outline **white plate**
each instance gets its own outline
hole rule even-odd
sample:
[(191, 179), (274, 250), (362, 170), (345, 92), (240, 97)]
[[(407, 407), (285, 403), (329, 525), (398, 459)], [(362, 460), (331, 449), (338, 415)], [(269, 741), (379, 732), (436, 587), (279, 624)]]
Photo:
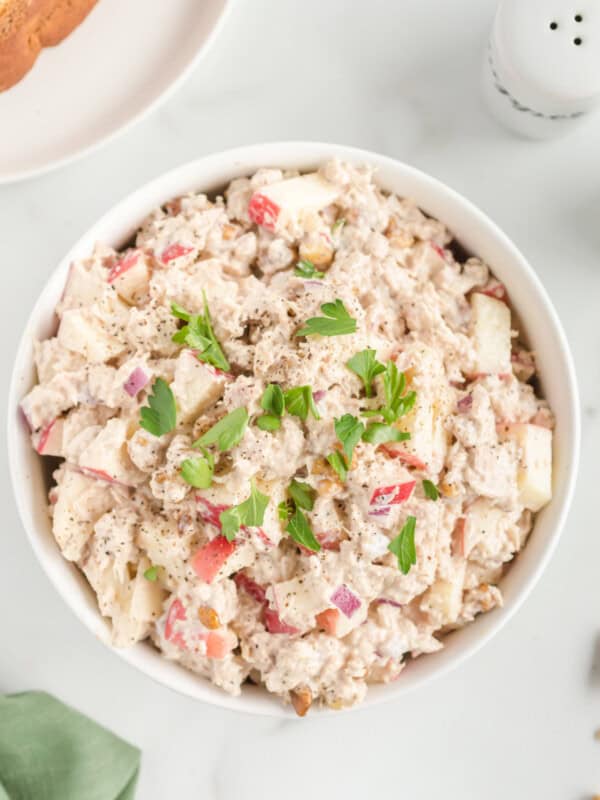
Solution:
[(215, 38), (234, 0), (99, 0), (85, 21), (58, 46), (45, 49), (22, 81), (0, 95), (0, 183), (18, 180), (54, 168), (90, 151), (137, 121), (168, 96), (193, 68)]

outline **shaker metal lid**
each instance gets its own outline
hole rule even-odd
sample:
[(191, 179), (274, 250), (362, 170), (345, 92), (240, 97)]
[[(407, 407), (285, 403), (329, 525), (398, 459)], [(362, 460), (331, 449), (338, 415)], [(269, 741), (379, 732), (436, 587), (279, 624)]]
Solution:
[(513, 84), (519, 83), (531, 102), (540, 101), (559, 110), (591, 104), (600, 97), (600, 0), (502, 0), (498, 8), (493, 35), (497, 57), (502, 62), (502, 69)]

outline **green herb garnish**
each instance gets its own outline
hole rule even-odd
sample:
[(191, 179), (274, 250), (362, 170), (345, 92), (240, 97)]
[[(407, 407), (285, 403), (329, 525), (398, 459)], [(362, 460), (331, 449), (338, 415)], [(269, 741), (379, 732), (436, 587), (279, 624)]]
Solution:
[(250, 496), (240, 504), (232, 507), (220, 513), (219, 518), (222, 528), (222, 533), (230, 543), (241, 527), (256, 527), (263, 524), (265, 511), (268, 505), (270, 498), (256, 489), (254, 482), (251, 482), (251, 489)]
[(401, 431), (390, 425), (376, 422), (368, 425), (362, 436), (363, 441), (368, 442), (376, 446), (382, 444), (390, 442), (399, 442), (409, 440), (411, 437), (410, 433)]
[(151, 582), (155, 582), (158, 577), (158, 567), (154, 565), (144, 571), (143, 576), (145, 579)]
[(346, 220), (343, 218), (339, 218), (341, 219), (336, 220), (331, 229), (331, 233), (335, 233), (340, 229), (346, 224)]
[(226, 415), (200, 437), (191, 447), (209, 446), (216, 443), (219, 449), (223, 452), (237, 445), (241, 440), (245, 432), (248, 421), (248, 413), (245, 407), (241, 407)]
[(392, 361), (388, 361), (383, 378), (385, 401), (385, 406), (378, 409), (363, 411), (362, 415), (366, 417), (382, 416), (386, 423), (391, 424), (401, 417), (408, 413), (414, 406), (416, 399), (416, 393), (413, 391), (404, 394), (406, 386), (406, 381), (404, 373), (398, 371), (396, 364)]
[(193, 314), (188, 312), (176, 303), (171, 303), (171, 313), (176, 317), (188, 323), (173, 335), (172, 340), (177, 343), (186, 345), (192, 349), (200, 360), (210, 364), (226, 372), (230, 369), (230, 365), (214, 333), (206, 297), (203, 292), (204, 304), (204, 314)]
[(408, 516), (405, 523), (400, 532), (388, 545), (388, 550), (397, 556), (399, 569), (404, 575), (409, 572), (412, 565), (416, 564), (416, 551), (414, 538), (416, 523), (416, 518), (413, 516)]
[(344, 455), (338, 451), (334, 451), (327, 456), (327, 460), (339, 477), (342, 482), (346, 481), (348, 473), (348, 466)]
[(280, 387), (276, 384), (269, 384), (266, 388), (261, 399), (261, 406), (267, 413), (257, 418), (256, 423), (261, 430), (272, 431), (279, 429), (281, 425), (281, 418), (284, 412), (285, 406), (285, 401), (283, 393)]
[(279, 503), (277, 507), (279, 520), (287, 523), (294, 511), (294, 505), (293, 500), (289, 499)]
[(435, 484), (431, 481), (425, 478), (422, 482), (423, 489), (426, 497), (434, 501), (438, 500), (439, 496), (439, 491)]
[(320, 279), (325, 277), (325, 273), (317, 270), (314, 264), (310, 260), (305, 259), (298, 262), (294, 271), (295, 276), (307, 279)]
[(303, 483), (293, 479), (288, 488), (290, 496), (296, 506), (309, 511), (313, 510), (316, 491), (314, 488), (307, 483)]
[(301, 386), (289, 390), (284, 393), (284, 400), (286, 409), (291, 414), (298, 417), (304, 421), (308, 418), (309, 411), (315, 419), (319, 420), (320, 416), (316, 407), (313, 396), (312, 388), (309, 386)]
[(315, 335), (328, 336), (345, 335), (355, 333), (357, 325), (356, 320), (349, 315), (343, 303), (340, 299), (336, 299), (333, 303), (326, 303), (320, 306), (325, 317), (313, 317), (306, 320), (305, 326), (295, 333), (296, 336), (304, 336)]
[(372, 383), (375, 377), (386, 370), (385, 365), (377, 361), (376, 356), (376, 351), (373, 349), (366, 349), (356, 354), (345, 364), (348, 368), (361, 378), (365, 387), (366, 397), (372, 397)]
[(341, 418), (335, 419), (334, 424), (336, 434), (349, 461), (352, 459), (353, 452), (356, 445), (365, 431), (365, 426), (357, 418), (350, 414), (344, 414)]
[(308, 549), (314, 552), (318, 552), (322, 547), (316, 538), (305, 516), (299, 507), (296, 509), (287, 526), (286, 531), (290, 536), (294, 540)]
[(149, 407), (141, 407), (140, 412), (140, 426), (153, 435), (158, 437), (173, 431), (176, 426), (176, 403), (171, 388), (162, 378), (157, 378), (152, 386), (152, 393), (148, 398)]
[(214, 457), (210, 452), (202, 448), (203, 455), (197, 457), (184, 460), (181, 465), (181, 475), (184, 481), (196, 488), (201, 489), (210, 488), (214, 471)]

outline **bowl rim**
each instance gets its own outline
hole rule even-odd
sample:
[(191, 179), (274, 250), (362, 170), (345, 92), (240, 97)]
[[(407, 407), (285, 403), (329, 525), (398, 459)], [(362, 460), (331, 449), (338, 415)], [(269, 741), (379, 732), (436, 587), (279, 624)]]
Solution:
[[(133, 232), (151, 208), (186, 190), (211, 191), (215, 184), (212, 173), (221, 174), (215, 185), (224, 186), (236, 176), (250, 174), (258, 165), (308, 169), (334, 156), (391, 171), (399, 178), (415, 181), (434, 196), (455, 206), (473, 220), (490, 240), (495, 240), (512, 261), (512, 266), (529, 284), (551, 328), (559, 347), (564, 369), (563, 375), (567, 408), (565, 415), (570, 428), (562, 457), (569, 467), (566, 482), (561, 486), (562, 500), (554, 509), (554, 518), (540, 558), (515, 592), (510, 604), (480, 616), (488, 622), (479, 636), (471, 635), (471, 641), (408, 682), (401, 681), (370, 689), (362, 703), (347, 710), (355, 710), (390, 701), (452, 670), (486, 644), (515, 614), (537, 583), (557, 546), (573, 497), (579, 460), (581, 421), (577, 380), (570, 348), (559, 318), (541, 282), (523, 254), (495, 222), (470, 201), (441, 181), (402, 161), (360, 148), (313, 141), (284, 141), (255, 144), (211, 153), (180, 165), (151, 179), (113, 205), (83, 233), (50, 273), (28, 318), (18, 344), (8, 391), (7, 418), (7, 450), (12, 486), (20, 518), (30, 543), (43, 570), (68, 606), (88, 629), (122, 659), (159, 683), (194, 699), (233, 710), (269, 716), (296, 718), (293, 712), (262, 688), (243, 689), (241, 696), (232, 696), (217, 688), (209, 681), (171, 662), (145, 642), (128, 649), (112, 647), (106, 636), (107, 624), (97, 609), (91, 610), (64, 581), (66, 569), (79, 570), (76, 566), (66, 561), (55, 544), (56, 556), (49, 557), (42, 540), (43, 534), (33, 522), (23, 488), (19, 481), (19, 443), (24, 434), (14, 420), (21, 397), (20, 372), (32, 363), (26, 359), (31, 343), (31, 329), (45, 312), (44, 300), (59, 277), (73, 260), (90, 251), (97, 240), (97, 233), (121, 216), (127, 219), (128, 209), (141, 204), (149, 207), (143, 212), (139, 211), (126, 223)], [(478, 627), (478, 619), (461, 629)]]

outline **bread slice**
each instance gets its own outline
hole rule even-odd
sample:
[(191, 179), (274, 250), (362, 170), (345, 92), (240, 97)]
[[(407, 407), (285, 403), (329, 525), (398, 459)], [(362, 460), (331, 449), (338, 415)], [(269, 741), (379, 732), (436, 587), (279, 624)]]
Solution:
[(42, 48), (58, 44), (77, 26), (82, 22), (97, 0), (0, 0), (0, 91), (6, 90), (16, 83), (29, 71)]

